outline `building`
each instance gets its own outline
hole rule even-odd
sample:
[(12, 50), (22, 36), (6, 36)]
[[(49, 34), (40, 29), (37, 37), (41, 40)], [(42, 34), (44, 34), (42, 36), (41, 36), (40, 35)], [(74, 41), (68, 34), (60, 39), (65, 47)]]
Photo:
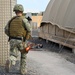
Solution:
[(30, 13), (24, 13), (24, 14), (27, 19), (30, 18), (31, 22), (32, 29), (38, 29), (38, 26), (39, 28), (42, 20), (43, 14), (43, 12), (37, 13), (32, 13), (28, 12)]
[[(40, 37), (47, 40), (54, 42), (59, 44), (59, 48), (61, 45), (66, 46), (72, 48), (72, 49), (75, 54), (75, 0), (50, 0), (50, 1), (43, 15), (42, 23), (41, 24), (40, 28), (39, 37)], [(62, 50), (62, 48), (59, 49)]]
[[(43, 12), (37, 13), (38, 12), (34, 13), (28, 12), (29, 13), (24, 13), (25, 17), (27, 18), (30, 23), (32, 28), (32, 33), (31, 31), (32, 36), (35, 36), (33, 37), (38, 36), (38, 31), (42, 20), (43, 14)], [(35, 34), (34, 35), (34, 33), (35, 33)]]
[(39, 28), (42, 20), (42, 15), (38, 15), (36, 16), (32, 16), (32, 29), (38, 29), (38, 26)]
[(8, 37), (6, 36), (4, 32), (4, 28), (8, 20), (14, 15), (13, 10), (14, 5), (17, 3), (17, 0), (0, 0), (0, 64), (1, 66), (5, 64), (5, 62), (8, 58), (9, 54), (9, 50), (7, 49), (9, 48), (8, 45), (8, 40), (7, 42)]
[[(42, 12), (40, 13), (28, 13), (27, 12), (26, 17), (29, 17), (30, 21), (31, 20), (30, 24), (31, 23), (32, 30), (31, 35), (34, 37), (38, 37), (38, 33), (41, 22), (42, 21), (43, 13)], [(28, 19), (28, 18), (27, 18), (27, 19)]]
[(31, 22), (32, 29), (38, 29), (39, 26), (40, 28), (40, 24), (42, 20), (43, 14), (43, 12), (39, 13), (26, 13), (24, 14), (27, 19), (30, 18)]

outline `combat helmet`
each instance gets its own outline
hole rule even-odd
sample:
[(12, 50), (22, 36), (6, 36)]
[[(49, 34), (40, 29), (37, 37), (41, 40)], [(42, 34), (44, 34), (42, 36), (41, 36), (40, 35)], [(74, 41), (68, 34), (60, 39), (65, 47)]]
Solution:
[(19, 11), (23, 12), (24, 10), (23, 6), (20, 4), (16, 4), (13, 9), (13, 11), (16, 11), (14, 12)]

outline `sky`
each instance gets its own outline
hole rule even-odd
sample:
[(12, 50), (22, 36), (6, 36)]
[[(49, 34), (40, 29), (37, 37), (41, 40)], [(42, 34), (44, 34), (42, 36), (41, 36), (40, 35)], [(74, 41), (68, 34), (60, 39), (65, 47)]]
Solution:
[(24, 12), (40, 12), (45, 11), (46, 8), (50, 0), (17, 0), (17, 4), (22, 4), (24, 8)]

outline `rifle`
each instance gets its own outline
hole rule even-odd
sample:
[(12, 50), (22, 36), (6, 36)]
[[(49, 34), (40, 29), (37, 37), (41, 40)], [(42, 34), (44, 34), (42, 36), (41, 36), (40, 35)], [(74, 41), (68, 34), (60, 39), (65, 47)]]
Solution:
[(22, 50), (19, 51), (22, 53), (28, 53), (31, 49), (38, 48), (42, 48), (44, 46), (41, 44), (29, 43), (26, 48), (25, 48)]

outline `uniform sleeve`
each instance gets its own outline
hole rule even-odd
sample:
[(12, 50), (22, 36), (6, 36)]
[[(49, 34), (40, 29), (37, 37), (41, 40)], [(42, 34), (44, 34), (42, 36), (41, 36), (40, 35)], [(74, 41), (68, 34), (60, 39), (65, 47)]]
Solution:
[(9, 22), (10, 22), (9, 20), (4, 29), (5, 34), (8, 36), (9, 36), (9, 29), (8, 31), (9, 27)]
[(25, 36), (26, 40), (31, 39), (31, 28), (30, 24), (27, 19), (23, 19), (25, 29), (27, 30), (26, 37)]
[(31, 28), (30, 24), (27, 19), (23, 19), (25, 29), (29, 32), (31, 32)]

